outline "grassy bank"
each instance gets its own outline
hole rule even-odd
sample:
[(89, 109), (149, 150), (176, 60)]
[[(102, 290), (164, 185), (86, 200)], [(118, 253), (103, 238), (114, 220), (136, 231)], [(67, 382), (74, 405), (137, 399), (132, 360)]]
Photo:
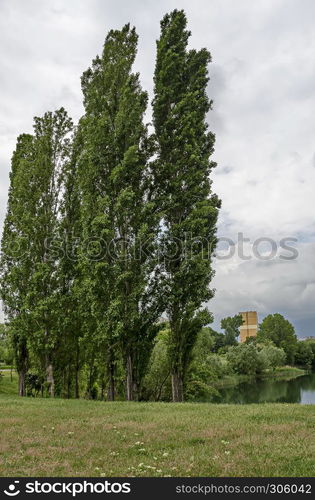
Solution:
[[(279, 380), (290, 380), (307, 374), (307, 371), (296, 367), (288, 366), (279, 367), (274, 370), (271, 370), (260, 375), (259, 379), (269, 379), (271, 378)], [(223, 377), (214, 383), (214, 387), (217, 389), (223, 389), (227, 388), (234, 387), (242, 383), (247, 382), (255, 381), (255, 377), (247, 375), (241, 375), (233, 374), (231, 375), (227, 375)]]
[(306, 370), (291, 366), (285, 366), (283, 367), (279, 367), (274, 370), (275, 371), (270, 371), (262, 375), (262, 378), (274, 378), (282, 380), (290, 380), (307, 374), (309, 372)]
[(37, 398), (18, 398), (9, 394), (9, 389), (0, 396), (0, 476), (7, 476), (177, 476), (313, 476), (315, 467), (314, 418), (314, 408), (310, 406), (281, 404), (233, 405), (145, 403), (109, 403), (80, 400), (52, 400)]

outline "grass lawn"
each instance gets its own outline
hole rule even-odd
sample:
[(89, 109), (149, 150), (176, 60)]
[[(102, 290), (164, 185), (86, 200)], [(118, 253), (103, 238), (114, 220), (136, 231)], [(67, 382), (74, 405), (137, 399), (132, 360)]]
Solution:
[(2, 369), (1, 367), (0, 372), (0, 398), (5, 395), (10, 395), (15, 396), (17, 395), (18, 379), (16, 372), (12, 371), (12, 381), (11, 378), (11, 370), (9, 369)]
[(238, 405), (143, 403), (109, 403), (78, 400), (52, 400), (36, 398), (16, 398), (8, 388), (9, 373), (5, 373), (5, 380), (0, 381), (0, 476), (222, 476), (315, 476), (315, 411), (313, 406), (281, 404)]

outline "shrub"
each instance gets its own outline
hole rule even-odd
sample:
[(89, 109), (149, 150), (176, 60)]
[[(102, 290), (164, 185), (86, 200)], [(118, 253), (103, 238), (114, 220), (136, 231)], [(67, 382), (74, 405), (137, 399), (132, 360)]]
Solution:
[(254, 375), (259, 372), (262, 360), (259, 359), (258, 351), (254, 345), (246, 343), (231, 347), (227, 353), (227, 359), (230, 366), (235, 373), (239, 374), (250, 375)]
[(314, 358), (314, 354), (312, 348), (308, 342), (303, 341), (299, 341), (297, 345), (297, 347), (295, 355), (295, 363), (302, 366), (307, 367), (309, 370), (312, 366), (312, 363)]
[(146, 400), (153, 400), (157, 401), (162, 400), (170, 400), (171, 396), (170, 373), (170, 362), (168, 352), (168, 346), (169, 330), (164, 328), (158, 335), (149, 361), (147, 374), (145, 375), (143, 383), (142, 398)]
[(191, 401), (203, 399), (210, 396), (218, 394), (212, 384), (219, 379), (225, 373), (225, 367), (221, 357), (215, 354), (208, 354), (204, 353), (202, 360), (200, 357), (194, 359), (190, 366), (187, 378), (185, 395), (187, 400), (191, 400)]
[(274, 369), (279, 366), (283, 366), (285, 363), (286, 359), (286, 355), (285, 351), (281, 348), (279, 348), (271, 344), (263, 347), (260, 351), (260, 355), (264, 355), (266, 357), (268, 364), (267, 368), (271, 368)]
[(313, 370), (315, 370), (315, 340), (306, 340), (305, 342), (311, 349), (313, 354), (312, 365)]

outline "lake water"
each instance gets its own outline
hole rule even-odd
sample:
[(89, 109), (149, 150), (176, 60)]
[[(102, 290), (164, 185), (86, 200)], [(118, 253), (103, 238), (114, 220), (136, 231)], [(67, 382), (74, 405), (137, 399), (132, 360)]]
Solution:
[(243, 383), (235, 387), (222, 389), (221, 388), (219, 397), (217, 397), (211, 402), (222, 403), (227, 403), (240, 404), (272, 402), (277, 403), (288, 403), (311, 404), (315, 404), (315, 373), (310, 374), (287, 381), (271, 379)]

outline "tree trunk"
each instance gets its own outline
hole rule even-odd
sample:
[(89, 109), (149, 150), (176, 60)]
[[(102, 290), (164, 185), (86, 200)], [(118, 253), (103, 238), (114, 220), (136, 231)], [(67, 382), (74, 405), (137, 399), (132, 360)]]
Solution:
[(23, 370), (19, 372), (19, 396), (24, 397), (26, 395), (25, 388), (25, 376), (26, 374), (24, 370)]
[(157, 400), (155, 401), (159, 401), (161, 397), (162, 391), (163, 388), (170, 374), (168, 373), (167, 375), (161, 383), (155, 399)]
[(173, 372), (171, 377), (172, 381), (172, 401), (175, 402), (182, 402), (184, 401), (183, 392), (183, 382), (181, 374), (178, 372)]
[(78, 399), (79, 399), (79, 371), (80, 370), (76, 369), (75, 376), (75, 398)]
[(93, 365), (90, 365), (89, 372), (88, 390), (88, 399), (92, 399), (92, 377)]
[(79, 399), (79, 372), (80, 368), (79, 359), (79, 347), (77, 347), (76, 358), (76, 362), (75, 379), (75, 398)]
[(115, 399), (115, 390), (114, 371), (114, 364), (111, 362), (109, 362), (108, 369), (109, 384), (108, 387), (107, 400), (110, 401), (114, 401)]
[(48, 363), (46, 368), (46, 372), (48, 387), (48, 392), (50, 397), (54, 397), (55, 391), (55, 387), (53, 371), (53, 367), (51, 362), (49, 363)]
[(71, 373), (70, 364), (68, 367), (68, 371), (67, 388), (67, 399), (70, 399), (71, 397)]
[(126, 397), (127, 401), (133, 401), (134, 399), (134, 391), (133, 374), (133, 370), (132, 359), (130, 354), (128, 354), (127, 359), (127, 364), (126, 368), (127, 373), (126, 380)]
[(24, 338), (22, 338), (21, 347), (20, 346), (20, 351), (17, 362), (17, 369), (19, 376), (19, 395), (23, 397), (24, 396), (26, 396), (25, 378), (28, 370), (28, 353), (27, 346), (26, 342)]
[(137, 381), (134, 380), (134, 377), (133, 380), (133, 400), (138, 402), (139, 398), (140, 389), (138, 384)]

